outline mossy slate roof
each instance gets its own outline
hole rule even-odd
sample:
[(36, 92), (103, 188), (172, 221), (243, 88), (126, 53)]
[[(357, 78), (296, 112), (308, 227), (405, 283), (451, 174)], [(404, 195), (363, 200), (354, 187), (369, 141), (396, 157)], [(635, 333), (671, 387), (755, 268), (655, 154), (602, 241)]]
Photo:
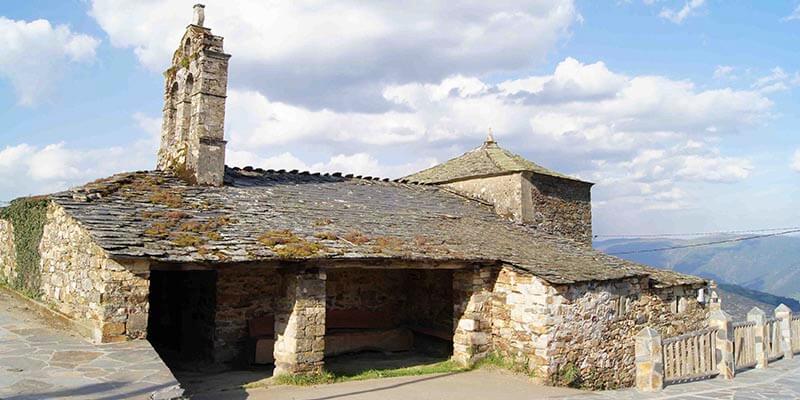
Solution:
[(484, 144), (462, 155), (435, 166), (402, 178), (411, 182), (437, 184), (452, 182), (467, 178), (499, 175), (518, 172), (530, 172), (580, 182), (589, 183), (548, 169), (530, 161), (501, 147), (492, 140), (487, 140)]
[[(85, 227), (98, 244), (114, 258), (144, 258), (165, 262), (246, 262), (282, 259), (357, 259), (378, 261), (382, 259), (432, 261), (501, 262), (511, 264), (555, 284), (649, 276), (657, 286), (701, 283), (701, 278), (651, 268), (613, 257), (567, 239), (545, 234), (505, 220), (495, 214), (489, 206), (463, 197), (436, 186), (400, 183), (394, 181), (292, 172), (227, 168), (224, 187), (189, 186), (169, 173), (154, 171), (121, 174), (53, 195), (52, 200)], [(259, 238), (266, 234), (291, 237), (302, 250), (312, 249), (311, 254), (281, 252), (287, 245), (261, 242)]]

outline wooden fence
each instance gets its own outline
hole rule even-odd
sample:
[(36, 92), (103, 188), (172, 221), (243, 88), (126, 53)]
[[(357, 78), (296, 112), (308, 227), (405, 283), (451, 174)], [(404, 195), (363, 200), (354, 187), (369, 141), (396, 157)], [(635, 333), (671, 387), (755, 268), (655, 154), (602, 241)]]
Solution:
[(788, 307), (781, 305), (775, 311), (775, 318), (768, 318), (762, 310), (755, 308), (748, 314), (748, 321), (733, 322), (728, 315), (718, 309), (710, 313), (709, 328), (691, 332), (678, 336), (663, 339), (658, 332), (650, 328), (645, 328), (635, 337), (636, 383), (638, 389), (645, 391), (659, 390), (667, 384), (673, 384), (720, 376), (726, 379), (733, 379), (737, 372), (749, 368), (766, 368), (768, 364), (782, 358), (793, 358), (795, 353), (800, 353), (800, 315), (792, 314)]
[(782, 342), (780, 322), (777, 318), (770, 318), (766, 320), (767, 331), (765, 338), (768, 360), (771, 362), (783, 357)]
[(735, 369), (738, 370), (755, 367), (757, 363), (756, 356), (755, 331), (756, 325), (756, 321), (740, 321), (732, 324), (734, 332), (734, 357)]
[(717, 329), (709, 328), (674, 337), (663, 340), (664, 364), (664, 380), (667, 384), (713, 377), (718, 374), (716, 355), (716, 339)]

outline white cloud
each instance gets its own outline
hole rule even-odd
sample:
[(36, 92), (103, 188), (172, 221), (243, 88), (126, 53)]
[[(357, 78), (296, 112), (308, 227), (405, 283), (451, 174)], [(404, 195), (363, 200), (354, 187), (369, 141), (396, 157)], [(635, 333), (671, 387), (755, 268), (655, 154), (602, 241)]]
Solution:
[(706, 0), (688, 0), (684, 3), (683, 7), (678, 10), (664, 7), (659, 14), (659, 16), (679, 25), (688, 17), (696, 14), (697, 9), (703, 6)]
[(785, 21), (800, 20), (800, 4), (799, 6), (798, 4), (792, 12), (792, 13), (782, 19)]
[(683, 210), (697, 203), (696, 184), (726, 184), (748, 179), (755, 167), (751, 159), (722, 154), (715, 144), (725, 136), (750, 129), (767, 120), (773, 103), (759, 90), (697, 89), (693, 83), (656, 76), (628, 76), (611, 71), (604, 63), (585, 64), (568, 57), (549, 75), (528, 76), (492, 84), (475, 77), (455, 75), (434, 83), (414, 83), (386, 86), (383, 91), (384, 100), (397, 105), (397, 109), (379, 113), (338, 112), (331, 110), (316, 110), (275, 101), (256, 91), (231, 90), (228, 105), (229, 165), (249, 165), (267, 168), (349, 172), (363, 175), (396, 177), (430, 166), (437, 160), (445, 160), (481, 143), (488, 127), (493, 127), (500, 144), (539, 163), (598, 183), (593, 193), (599, 207), (629, 214), (638, 210)]
[(734, 67), (726, 65), (718, 65), (715, 70), (713, 74), (713, 79), (732, 79), (736, 77), (733, 75)]
[(793, 75), (786, 72), (780, 67), (774, 67), (769, 74), (759, 78), (750, 86), (753, 88), (763, 93), (770, 93), (788, 90), (795, 86), (800, 85), (800, 73), (796, 72)]
[(134, 113), (133, 119), (143, 130), (146, 134), (136, 140), (121, 146), (90, 148), (74, 148), (62, 142), (39, 146), (23, 143), (0, 148), (0, 202), (20, 196), (55, 192), (93, 180), (121, 172), (151, 169), (154, 167), (158, 145), (158, 132), (160, 128), (160, 118), (153, 118), (140, 113)]
[(29, 106), (34, 104), (51, 93), (56, 82), (61, 78), (69, 64), (92, 62), (95, 58), (95, 53), (100, 41), (92, 36), (72, 32), (67, 25), (52, 26), (49, 21), (41, 19), (29, 22), (13, 20), (0, 16), (0, 36), (4, 39), (0, 51), (0, 76), (10, 81), (16, 92), (20, 104)]
[[(542, 59), (560, 40), (568, 35), (570, 27), (580, 19), (572, 0), (521, 0), (469, 3), (446, 1), (419, 2), (413, 1), (380, 2), (308, 0), (304, 1), (208, 0), (206, 10), (206, 25), (226, 38), (226, 50), (234, 56), (230, 67), (233, 87), (255, 89), (268, 94), (272, 100), (314, 108), (372, 112), (383, 111), (391, 105), (384, 102), (381, 93), (385, 85), (415, 82), (437, 82), (449, 75), (459, 74), (477, 76), (496, 71), (524, 70)], [(193, 0), (165, 1), (92, 0), (90, 13), (107, 33), (113, 45), (133, 48), (141, 63), (151, 69), (160, 71), (166, 68), (185, 26), (189, 22)]]
[(800, 172), (800, 149), (797, 149), (794, 153), (790, 165), (791, 169), (797, 172)]
[(290, 153), (286, 152), (270, 157), (263, 157), (253, 152), (238, 150), (227, 151), (226, 164), (233, 166), (253, 166), (268, 169), (278, 169), (318, 172), (339, 172), (365, 176), (394, 178), (404, 176), (437, 164), (437, 159), (422, 159), (409, 163), (404, 163), (396, 165), (386, 165), (373, 156), (367, 153), (341, 154), (334, 155), (325, 162), (307, 163)]

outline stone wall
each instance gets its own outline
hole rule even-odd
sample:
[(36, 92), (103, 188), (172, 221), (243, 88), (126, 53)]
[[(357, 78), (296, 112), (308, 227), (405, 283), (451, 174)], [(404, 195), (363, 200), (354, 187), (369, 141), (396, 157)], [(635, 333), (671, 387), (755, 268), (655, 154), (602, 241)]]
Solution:
[(538, 174), (525, 173), (524, 191), (531, 200), (532, 215), (526, 219), (526, 223), (534, 225), (542, 231), (560, 236), (571, 238), (585, 244), (591, 244), (592, 236), (592, 225), (590, 192), (591, 188), (590, 184)]
[(11, 282), (16, 278), (16, 273), (15, 269), (16, 263), (16, 252), (14, 242), (13, 226), (10, 221), (0, 219), (0, 281)]
[(476, 178), (443, 184), (443, 185), (466, 196), (490, 203), (494, 206), (495, 212), (509, 220), (535, 226), (544, 232), (570, 238), (586, 244), (591, 244), (592, 234), (591, 205), (590, 194), (591, 184), (528, 172)]
[(397, 323), (401, 322), (404, 317), (401, 313), (407, 300), (406, 284), (408, 276), (408, 271), (399, 269), (390, 270), (368, 269), (341, 269), (335, 268), (327, 271), (327, 309), (336, 310), (386, 311), (392, 313)]
[(527, 201), (523, 195), (522, 180), (522, 175), (520, 173), (471, 179), (448, 183), (443, 185), (469, 197), (477, 199), (493, 204), (496, 213), (510, 220), (521, 222), (527, 219), (531, 207), (523, 205), (523, 201)]
[(405, 293), (409, 294), (405, 310), (407, 314), (406, 319), (407, 323), (414, 327), (428, 328), (441, 332), (453, 332), (453, 306), (454, 302), (453, 277), (453, 270), (408, 270)]
[(124, 265), (108, 258), (101, 248), (94, 243), (87, 231), (83, 228), (59, 206), (50, 203), (47, 212), (47, 222), (44, 227), (39, 249), (41, 257), (41, 268), (42, 300), (51, 304), (60, 312), (68, 316), (78, 325), (91, 332), (93, 339), (98, 342), (109, 342), (145, 337), (147, 322), (149, 282), (147, 278), (149, 267), (147, 261)]
[(652, 291), (645, 280), (631, 279), (609, 282), (591, 283), (563, 286), (553, 286), (535, 277), (519, 273), (504, 267), (494, 285), (491, 319), (494, 350), (528, 367), (541, 380), (556, 384), (568, 384), (597, 389), (632, 386), (634, 379), (634, 336), (645, 326), (650, 326), (670, 336), (701, 328), (706, 325), (706, 312), (691, 295), (697, 288), (681, 287)]
[(268, 315), (276, 315), (280, 309), (285, 308), (286, 297), (284, 287), (283, 278), (276, 268), (268, 266), (234, 266), (220, 266), (217, 277), (217, 304), (215, 321), (214, 354), (215, 361), (222, 362), (231, 361), (242, 355), (247, 345), (248, 333), (247, 321)]

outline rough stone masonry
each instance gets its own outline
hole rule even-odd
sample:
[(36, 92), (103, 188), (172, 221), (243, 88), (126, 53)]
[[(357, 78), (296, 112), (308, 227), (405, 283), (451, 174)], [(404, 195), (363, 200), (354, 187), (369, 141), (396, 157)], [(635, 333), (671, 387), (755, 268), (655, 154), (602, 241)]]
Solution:
[[(327, 319), (334, 314), (386, 315), (383, 328), (436, 337), (452, 347), (453, 360), (469, 365), (493, 353), (509, 359), (544, 382), (600, 389), (633, 385), (634, 334), (649, 325), (667, 336), (693, 330), (706, 324), (707, 306), (696, 299), (707, 283), (701, 278), (657, 269), (613, 257), (591, 249), (591, 184), (547, 169), (500, 147), (491, 137), (478, 148), (438, 166), (398, 180), (346, 175), (224, 166), (224, 122), (228, 56), (223, 51), (223, 39), (204, 27), (204, 8), (199, 4), (165, 74), (164, 118), (157, 170), (123, 173), (41, 198), (44, 225), (39, 236), (18, 219), (0, 216), (0, 278), (15, 283), (31, 267), (35, 272), (26, 284), (55, 310), (71, 318), (77, 331), (99, 343), (167, 337), (163, 345), (179, 354), (207, 357), (211, 363), (253, 359), (248, 327), (254, 320), (273, 320), (275, 372), (290, 374), (316, 373), (324, 369), (328, 338)], [(369, 324), (360, 324), (349, 332), (341, 329), (335, 334), (369, 338)], [(17, 199), (11, 209), (33, 199)]]

